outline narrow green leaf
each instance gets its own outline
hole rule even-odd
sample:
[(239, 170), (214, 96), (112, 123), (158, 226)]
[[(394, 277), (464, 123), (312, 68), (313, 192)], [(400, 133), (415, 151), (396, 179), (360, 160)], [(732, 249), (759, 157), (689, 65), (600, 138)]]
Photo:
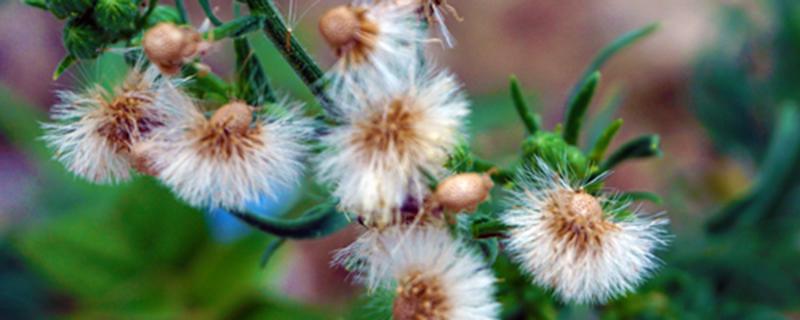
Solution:
[(760, 166), (760, 173), (756, 182), (748, 194), (726, 205), (708, 224), (708, 230), (715, 233), (728, 231), (737, 226), (751, 227), (765, 221), (779, 221), (773, 217), (777, 214), (774, 208), (779, 205), (791, 189), (800, 168), (800, 112), (795, 104), (790, 104), (783, 107), (777, 119), (778, 123), (766, 155)]
[(661, 154), (660, 145), (660, 138), (656, 135), (645, 135), (630, 141), (626, 143), (613, 153), (600, 167), (599, 172), (606, 172), (612, 169), (621, 163), (628, 160), (639, 158), (644, 158), (662, 155)]
[(267, 264), (275, 253), (285, 242), (286, 238), (277, 238), (272, 240), (265, 250), (263, 254), (260, 262), (260, 266), (262, 269), (266, 267)]
[(621, 127), (623, 123), (623, 119), (617, 119), (608, 126), (598, 138), (591, 150), (589, 154), (589, 158), (590, 162), (595, 164), (600, 163), (605, 155), (606, 151), (614, 137), (615, 137)]
[(651, 192), (638, 191), (636, 192), (626, 192), (621, 194), (621, 198), (628, 201), (648, 201), (654, 204), (659, 205), (663, 204), (663, 200), (660, 196), (656, 194)]
[(223, 24), (223, 22), (215, 16), (214, 12), (209, 3), (208, 0), (198, 0), (205, 14), (211, 23), (215, 26), (219, 26)]
[(237, 97), (246, 101), (251, 105), (255, 106), (259, 106), (266, 102), (273, 102), (278, 101), (272, 89), (270, 82), (257, 57), (254, 53), (247, 39), (245, 38), (238, 38), (234, 40), (234, 47), (236, 55), (237, 81)]
[(576, 97), (567, 107), (567, 112), (565, 118), (565, 125), (563, 135), (565, 141), (572, 145), (576, 145), (578, 141), (583, 120), (594, 95), (601, 76), (599, 72), (594, 72), (587, 80), (580, 89)]
[(604, 132), (608, 126), (610, 126), (615, 119), (616, 114), (623, 103), (624, 92), (619, 85), (612, 85), (608, 90), (607, 98), (602, 104), (598, 111), (590, 118), (592, 118), (591, 122), (586, 130), (586, 134), (582, 135), (587, 143), (585, 151), (590, 152), (592, 147), (596, 144), (599, 138)]
[(67, 55), (60, 61), (53, 74), (52, 79), (52, 80), (56, 80), (70, 67), (77, 61), (74, 56), (70, 55)]
[(541, 117), (536, 113), (532, 112), (531, 108), (523, 95), (523, 91), (516, 76), (512, 75), (510, 81), (510, 89), (513, 102), (518, 114), (522, 120), (529, 134), (535, 134), (541, 126)]
[(45, 10), (49, 10), (48, 9), (46, 1), (42, 0), (23, 0), (24, 3), (30, 6), (35, 7), (39, 9)]
[(184, 0), (175, 0), (175, 6), (178, 12), (179, 16), (179, 22), (182, 24), (187, 24), (188, 22), (188, 16), (185, 5)]
[(654, 32), (658, 29), (658, 24), (654, 23), (622, 35), (601, 50), (589, 66), (584, 72), (580, 79), (573, 88), (569, 96), (568, 105), (572, 104), (581, 89), (589, 79), (594, 72), (599, 70), (608, 60), (621, 50), (633, 44)]
[(205, 38), (215, 41), (227, 38), (235, 38), (260, 29), (263, 22), (263, 18), (254, 16), (245, 16), (236, 18), (226, 23), (220, 25), (214, 28), (204, 35)]
[(292, 239), (305, 239), (318, 238), (326, 236), (336, 232), (347, 226), (350, 222), (346, 214), (337, 211), (334, 204), (329, 203), (319, 205), (306, 212), (302, 217), (292, 220), (271, 218), (256, 215), (246, 212), (231, 211), (230, 213), (242, 221), (259, 230), (277, 236)]

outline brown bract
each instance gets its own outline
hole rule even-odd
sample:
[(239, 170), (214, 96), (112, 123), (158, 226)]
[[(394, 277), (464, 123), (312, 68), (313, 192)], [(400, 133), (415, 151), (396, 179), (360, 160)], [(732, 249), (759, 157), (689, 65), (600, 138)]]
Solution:
[(565, 241), (569, 245), (577, 249), (578, 254), (583, 254), (588, 252), (599, 253), (598, 249), (602, 248), (604, 236), (608, 233), (620, 229), (613, 222), (606, 220), (601, 203), (597, 198), (583, 191), (559, 190), (552, 195), (546, 210), (547, 227), (556, 237)]
[(487, 199), (491, 190), (494, 186), (492, 179), (488, 174), (469, 173), (464, 173), (449, 177), (442, 181), (437, 187), (435, 193), (435, 198), (447, 211), (454, 212), (460, 212), (464, 211), (471, 212), (475, 211), (478, 205)]
[(326, 41), (336, 53), (336, 55), (344, 58), (347, 63), (358, 64), (365, 62), (369, 59), (369, 55), (375, 47), (376, 38), (379, 33), (379, 29), (378, 25), (367, 17), (367, 8), (348, 6), (339, 6), (328, 11), (320, 18), (319, 27), (320, 32)]
[(211, 157), (219, 157), (220, 159), (227, 160), (234, 156), (241, 158), (245, 156), (247, 150), (262, 146), (264, 143), (260, 137), (262, 127), (258, 125), (252, 125), (252, 108), (248, 105), (242, 102), (232, 102), (217, 110), (208, 121), (204, 122), (195, 132), (199, 137), (199, 143), (198, 147), (201, 154)]
[(448, 320), (447, 315), (451, 308), (447, 296), (442, 287), (441, 281), (436, 278), (423, 276), (422, 272), (411, 272), (406, 276), (399, 280), (396, 291), (396, 296), (393, 304), (392, 313), (393, 320)]
[(162, 73), (170, 75), (178, 73), (184, 62), (199, 53), (201, 47), (202, 39), (199, 33), (188, 27), (177, 26), (171, 23), (162, 22), (153, 27), (146, 32), (142, 41), (142, 45), (145, 53), (151, 62), (158, 66)]

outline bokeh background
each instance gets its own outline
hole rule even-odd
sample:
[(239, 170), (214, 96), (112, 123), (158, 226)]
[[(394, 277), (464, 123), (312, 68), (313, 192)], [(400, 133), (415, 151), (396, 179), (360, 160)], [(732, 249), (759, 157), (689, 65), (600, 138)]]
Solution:
[[(454, 50), (433, 49), (436, 60), (459, 76), (475, 104), (470, 126), (474, 149), (483, 156), (506, 164), (514, 159), (524, 134), (507, 93), (509, 75), (516, 74), (550, 128), (561, 119), (569, 90), (598, 51), (618, 35), (653, 22), (661, 24), (658, 32), (612, 59), (603, 70), (603, 81), (593, 115), (607, 118), (609, 109), (626, 121), (619, 142), (648, 132), (661, 135), (663, 158), (628, 163), (618, 168), (608, 185), (619, 190), (649, 190), (663, 195), (663, 204), (642, 204), (647, 211), (667, 211), (675, 237), (671, 248), (660, 253), (666, 268), (638, 292), (605, 307), (563, 306), (538, 290), (531, 293), (521, 311), (506, 315), (509, 319), (600, 318), (800, 318), (800, 235), (797, 223), (800, 206), (798, 134), (796, 116), (785, 106), (800, 95), (800, 5), (791, 0), (681, 0), (659, 1), (625, 0), (449, 0), (466, 20), (448, 24), (458, 43)], [(358, 317), (360, 289), (350, 284), (344, 271), (329, 267), (331, 252), (351, 242), (357, 231), (349, 228), (325, 240), (287, 242), (263, 268), (258, 263), (271, 238), (253, 232), (221, 213), (194, 211), (173, 198), (170, 192), (145, 176), (117, 187), (95, 187), (70, 176), (36, 137), (57, 89), (74, 88), (113, 73), (114, 58), (84, 63), (54, 83), (50, 77), (65, 52), (61, 43), (62, 23), (47, 13), (14, 1), (0, 0), (0, 137), (0, 318), (19, 319), (59, 317), (110, 319), (346, 319)], [(343, 1), (296, 0), (294, 5), (305, 14), (289, 17), (296, 34), (325, 66), (334, 60), (316, 33), (316, 20), (325, 9)], [(278, 89), (309, 102), (310, 96), (262, 35), (251, 35), (250, 40)], [(289, 214), (322, 199), (318, 188), (308, 183), (294, 190), (286, 190), (280, 202), (266, 200), (254, 208), (267, 215)], [(234, 62), (230, 43), (223, 43), (204, 59), (218, 74), (229, 75)], [(204, 16), (195, 2), (187, 0), (194, 25), (201, 25)], [(221, 18), (231, 18), (230, 1), (213, 1)], [(276, 1), (288, 11), (289, 0)]]

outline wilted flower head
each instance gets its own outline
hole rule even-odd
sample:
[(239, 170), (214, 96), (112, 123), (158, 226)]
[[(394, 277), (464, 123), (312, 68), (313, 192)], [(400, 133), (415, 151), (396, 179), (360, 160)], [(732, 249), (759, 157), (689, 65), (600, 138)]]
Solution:
[(520, 188), (513, 193), (513, 200), (503, 219), (511, 228), (508, 244), (508, 248), (514, 257), (539, 285), (552, 289), (563, 301), (581, 303), (603, 302), (632, 290), (637, 285), (656, 268), (658, 263), (653, 251), (666, 243), (664, 227), (668, 220), (629, 212), (628, 203), (605, 195), (594, 195), (586, 192), (581, 184), (570, 180), (567, 173), (553, 171), (541, 160), (536, 167), (527, 169), (519, 175)]
[(131, 167), (137, 160), (134, 146), (150, 136), (155, 129), (169, 123), (175, 115), (161, 109), (155, 102), (158, 96), (167, 91), (177, 91), (173, 84), (158, 79), (158, 70), (152, 67), (143, 70), (139, 65), (130, 69), (124, 82), (111, 92), (99, 86), (93, 87), (83, 92), (63, 91), (57, 93), (59, 101), (52, 109), (52, 122), (43, 125), (45, 132), (44, 140), (56, 150), (56, 158), (67, 166), (70, 171), (88, 180), (99, 183), (110, 183), (127, 180), (130, 176)]
[(302, 172), (302, 160), (307, 150), (303, 140), (309, 139), (312, 131), (309, 121), (301, 119), (297, 114), (296, 106), (287, 106), (283, 104), (269, 105), (270, 109), (281, 109), (281, 114), (254, 114), (255, 109), (243, 102), (232, 102), (220, 108), (208, 119), (187, 96), (177, 95), (163, 103), (186, 111), (186, 115), (169, 128), (159, 131), (150, 142), (144, 145), (141, 152), (147, 157), (148, 164), (163, 182), (168, 186), (182, 199), (196, 207), (233, 209), (240, 210), (249, 202), (257, 201), (260, 196), (275, 196), (276, 188), (280, 186), (288, 187), (297, 182)]
[(392, 319), (421, 319), (462, 320), (497, 319), (500, 306), (494, 299), (494, 289), (495, 277), (480, 257), (466, 247), (460, 240), (454, 239), (446, 228), (434, 225), (396, 225), (381, 231), (370, 230), (350, 246), (337, 254), (337, 260), (355, 272), (357, 278), (371, 288), (384, 287), (396, 290), (392, 311)]
[(376, 81), (368, 88), (340, 101), (339, 105), (342, 125), (335, 127), (321, 139), (326, 148), (319, 156), (319, 172), (322, 180), (335, 186), (333, 194), (340, 199), (342, 210), (358, 214), (367, 226), (383, 227), (395, 221), (399, 208), (409, 199), (421, 201), (429, 191), (427, 175), (441, 176), (449, 154), (463, 137), (462, 128), (468, 112), (468, 105), (456, 81), (449, 74), (426, 71), (420, 75), (413, 72), (406, 81)]
[(373, 3), (369, 1), (356, 1), (352, 4), (337, 7), (330, 10), (321, 17), (319, 24), (320, 33), (340, 59), (329, 73), (331, 90), (343, 90), (352, 85), (360, 86), (370, 78), (395, 77), (408, 68), (409, 63), (418, 63), (419, 46), (425, 39), (424, 29), (416, 17), (413, 8), (393, 5), (387, 2)]

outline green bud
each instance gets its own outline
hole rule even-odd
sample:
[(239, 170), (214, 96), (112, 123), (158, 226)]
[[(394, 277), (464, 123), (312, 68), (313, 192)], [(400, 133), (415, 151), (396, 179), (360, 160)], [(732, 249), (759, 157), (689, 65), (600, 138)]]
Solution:
[(81, 15), (88, 11), (94, 4), (95, 0), (47, 0), (47, 6), (50, 12), (54, 14), (57, 17), (61, 19), (72, 17), (76, 17)]
[(551, 168), (566, 169), (578, 179), (582, 179), (587, 177), (589, 173), (588, 159), (579, 148), (570, 145), (557, 133), (539, 131), (524, 141), (523, 145), (524, 161), (530, 164), (538, 158), (546, 162)]
[(97, 57), (101, 52), (105, 45), (102, 31), (94, 25), (78, 19), (71, 19), (65, 26), (63, 34), (63, 42), (65, 47), (70, 54), (80, 59), (89, 59)]
[(118, 34), (133, 30), (138, 16), (137, 3), (132, 0), (98, 0), (93, 13), (98, 26), (104, 30), (112, 34)]

